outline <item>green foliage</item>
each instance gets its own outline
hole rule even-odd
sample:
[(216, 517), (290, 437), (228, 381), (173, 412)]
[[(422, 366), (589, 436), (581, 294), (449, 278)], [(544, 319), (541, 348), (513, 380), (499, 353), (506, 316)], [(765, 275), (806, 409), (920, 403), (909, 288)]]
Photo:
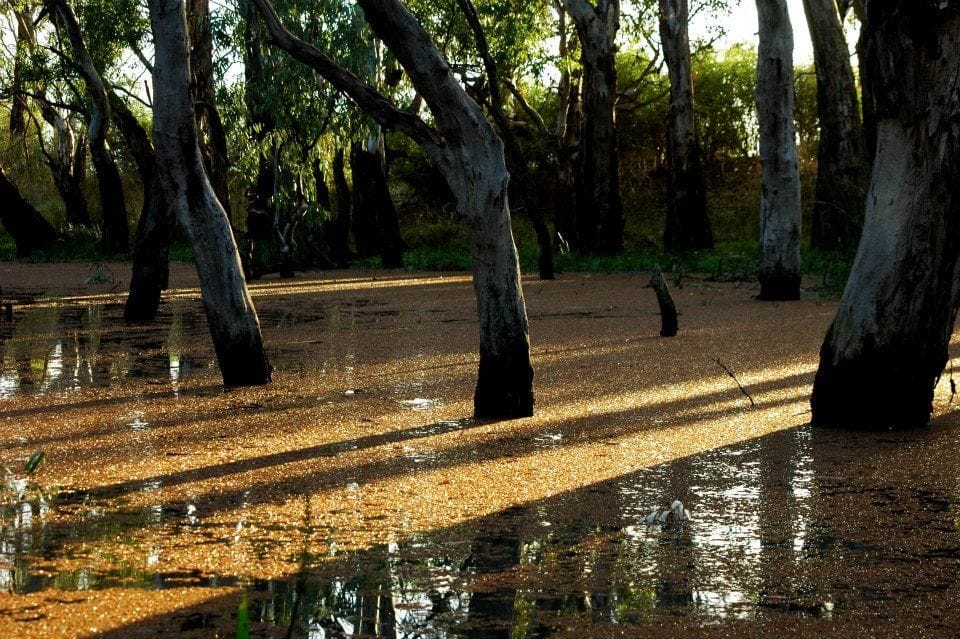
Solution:
[(46, 457), (45, 451), (41, 450), (36, 450), (24, 464), (24, 473), (29, 475), (34, 473), (41, 465), (44, 461)]

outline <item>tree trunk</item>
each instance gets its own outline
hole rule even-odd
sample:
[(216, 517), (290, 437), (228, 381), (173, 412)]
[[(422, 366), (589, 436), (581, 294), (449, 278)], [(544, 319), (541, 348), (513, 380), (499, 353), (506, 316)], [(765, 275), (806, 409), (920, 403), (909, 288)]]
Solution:
[(960, 76), (960, 17), (953, 3), (910, 0), (873, 0), (867, 4), (869, 68), (879, 124), (878, 146), (868, 198), (862, 240), (838, 311), (824, 343), (811, 401), (815, 425), (878, 429), (926, 425), (931, 414), (934, 388), (945, 366), (960, 295), (960, 92), (957, 80)]
[(14, 60), (11, 92), (11, 106), (9, 124), (9, 129), (12, 138), (23, 136), (27, 129), (27, 115), (29, 106), (24, 91), (24, 73), (28, 65), (27, 58), (35, 43), (32, 9), (26, 11), (14, 9), (13, 13), (17, 24), (16, 38), (14, 50)]
[(0, 223), (15, 242), (17, 257), (22, 258), (30, 257), (37, 252), (49, 249), (53, 244), (56, 238), (56, 232), (52, 225), (26, 200), (22, 196), (17, 188), (0, 167), (0, 202), (4, 202), (0, 209)]
[(42, 100), (37, 100), (43, 119), (55, 130), (56, 152), (47, 156), (47, 162), (51, 170), (55, 185), (65, 205), (65, 218), (68, 225), (73, 226), (91, 227), (92, 223), (85, 195), (82, 190), (82, 185), (75, 173), (76, 138), (70, 125), (53, 106)]
[(467, 94), (416, 19), (399, 0), (357, 0), (374, 32), (393, 52), (434, 115), (436, 130), (410, 112), (402, 111), (314, 47), (290, 34), (282, 25), (268, 0), (254, 0), (264, 16), (276, 44), (316, 70), (328, 81), (347, 94), (384, 127), (396, 128), (413, 138), (437, 163), (458, 203), (458, 209), (471, 234), (474, 286), (477, 298), (480, 330), (480, 366), (474, 400), (474, 414), (481, 418), (529, 416), (533, 411), (533, 372), (530, 362), (527, 316), (521, 286), (518, 260), (511, 227), (507, 193), (508, 179), (502, 143), (478, 105)]
[(518, 194), (523, 209), (529, 218), (534, 229), (538, 247), (538, 270), (541, 280), (550, 280), (555, 278), (554, 269), (552, 239), (537, 197), (533, 193), (533, 186), (525, 157), (513, 131), (512, 124), (505, 113), (502, 92), (500, 86), (501, 80), (496, 62), (491, 54), (485, 32), (479, 15), (472, 0), (458, 0), (458, 4), (474, 34), (478, 51), (483, 61), (487, 77), (487, 84), (490, 101), (490, 111), (504, 144), (511, 174), (517, 178), (514, 182), (515, 194)]
[(340, 268), (345, 268), (349, 266), (350, 258), (349, 235), (352, 222), (352, 196), (345, 175), (344, 148), (338, 148), (335, 153), (332, 169), (337, 201), (336, 214), (332, 227), (331, 250), (333, 259)]
[(564, 5), (575, 23), (581, 47), (582, 79), (582, 119), (579, 140), (579, 150), (575, 163), (576, 200), (575, 211), (576, 246), (579, 250), (601, 252), (620, 252), (623, 247), (623, 218), (619, 177), (619, 160), (615, 108), (617, 94), (616, 43), (620, 15), (619, 0), (599, 0), (595, 5), (585, 0), (564, 0)]
[(358, 254), (362, 257), (381, 256), (383, 268), (402, 268), (404, 245), (400, 232), (397, 214), (388, 185), (385, 170), (385, 159), (381, 139), (365, 148), (362, 143), (354, 143), (351, 152), (351, 170), (353, 178), (353, 230)]
[(714, 244), (712, 230), (706, 207), (706, 189), (698, 137), (696, 130), (688, 30), (688, 0), (659, 0), (660, 36), (670, 79), (670, 109), (667, 141), (668, 177), (667, 215), (664, 242), (666, 249), (680, 251), (712, 248)]
[(760, 156), (762, 167), (762, 190), (760, 211), (761, 247), (759, 274), (761, 289), (758, 300), (797, 300), (800, 296), (801, 189), (794, 117), (795, 92), (793, 66), (793, 33), (786, 0), (757, 0), (759, 23), (758, 75), (756, 95), (760, 135)]
[(191, 90), (196, 110), (196, 115), (200, 137), (200, 145), (209, 179), (214, 190), (229, 218), (231, 214), (231, 205), (228, 174), (229, 164), (226, 138), (216, 105), (216, 94), (214, 82), (213, 51), (213, 40), (210, 30), (210, 19), (209, 0), (188, 0), (187, 10), (189, 35), (191, 44)]
[(150, 0), (149, 5), (156, 50), (153, 77), (155, 93), (154, 116), (154, 135), (157, 157), (157, 182), (165, 200), (173, 209), (190, 239), (201, 285), (202, 296), (224, 382), (227, 386), (261, 384), (270, 382), (271, 370), (263, 345), (258, 317), (246, 287), (239, 256), (227, 215), (206, 177), (198, 144), (198, 135), (190, 91), (189, 49), (183, 0)]
[(102, 211), (101, 245), (102, 251), (110, 253), (129, 251), (129, 226), (122, 183), (119, 172), (107, 142), (107, 131), (111, 118), (111, 109), (108, 92), (88, 50), (75, 15), (64, 0), (50, 0), (52, 8), (56, 13), (56, 22), (66, 33), (71, 45), (77, 70), (85, 81), (92, 103), (90, 120), (88, 124), (88, 142), (94, 167), (96, 171)]
[(120, 131), (137, 166), (144, 192), (144, 199), (136, 232), (132, 264), (132, 276), (124, 313), (124, 321), (134, 323), (149, 323), (155, 319), (159, 309), (162, 291), (168, 287), (170, 245), (173, 239), (176, 223), (174, 214), (165, 203), (157, 182), (155, 149), (148, 134), (123, 100), (111, 93), (111, 103), (115, 124)]
[(850, 56), (835, 0), (803, 0), (813, 45), (816, 70), (820, 135), (818, 154), (818, 173), (811, 225), (811, 245), (817, 248), (832, 250), (848, 249), (857, 246), (862, 225), (868, 169), (866, 161), (864, 135), (861, 123), (856, 83), (850, 63)]

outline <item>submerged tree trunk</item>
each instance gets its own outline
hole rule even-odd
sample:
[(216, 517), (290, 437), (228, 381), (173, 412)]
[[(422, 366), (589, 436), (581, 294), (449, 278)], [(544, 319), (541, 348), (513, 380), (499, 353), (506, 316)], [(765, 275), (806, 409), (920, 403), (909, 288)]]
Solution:
[(931, 414), (934, 388), (944, 368), (960, 298), (960, 54), (960, 17), (953, 3), (910, 0), (874, 0), (867, 3), (869, 67), (879, 123), (877, 152), (868, 198), (862, 239), (840, 306), (823, 345), (812, 398), (813, 420), (816, 425), (877, 429), (921, 426), (927, 423)]
[(111, 109), (108, 92), (88, 50), (75, 15), (64, 0), (49, 0), (57, 15), (57, 23), (66, 31), (75, 59), (76, 67), (86, 84), (92, 101), (91, 115), (88, 127), (88, 143), (97, 177), (102, 210), (101, 247), (106, 252), (124, 252), (129, 250), (129, 227), (123, 187), (120, 175), (107, 141), (107, 132), (111, 118)]
[(760, 156), (762, 167), (762, 190), (760, 211), (761, 251), (759, 270), (761, 289), (758, 300), (797, 300), (800, 296), (801, 190), (794, 118), (795, 92), (793, 66), (793, 33), (786, 0), (757, 0), (759, 23), (758, 77), (756, 95), (760, 135)]
[(579, 250), (605, 252), (619, 252), (623, 247), (623, 218), (619, 176), (619, 159), (615, 113), (617, 92), (616, 43), (620, 14), (619, 0), (599, 0), (595, 4), (585, 0), (564, 0), (564, 5), (575, 23), (581, 47), (582, 79), (582, 118), (577, 158), (574, 162), (576, 191), (575, 220), (575, 245)]
[(338, 267), (345, 268), (349, 266), (350, 258), (349, 236), (352, 222), (352, 196), (345, 175), (345, 153), (343, 148), (338, 148), (335, 153), (332, 169), (337, 201), (336, 214), (331, 228), (332, 234), (330, 241), (332, 257)]
[(183, 0), (150, 0), (149, 5), (156, 50), (153, 77), (155, 91), (154, 130), (157, 158), (157, 181), (166, 202), (171, 206), (190, 239), (201, 285), (202, 297), (224, 383), (231, 386), (268, 383), (271, 377), (271, 370), (263, 345), (259, 321), (244, 280), (240, 259), (227, 215), (206, 177), (198, 144), (198, 136), (190, 90), (189, 49)]
[(395, 128), (410, 136), (434, 159), (456, 197), (458, 209), (471, 233), (474, 284), (478, 305), (480, 332), (480, 365), (473, 407), (476, 417), (519, 417), (533, 414), (533, 372), (530, 362), (527, 316), (523, 297), (516, 248), (513, 240), (507, 194), (508, 180), (502, 143), (477, 104), (466, 93), (415, 18), (399, 0), (357, 0), (374, 32), (391, 49), (436, 118), (436, 130), (411, 113), (402, 111), (314, 47), (290, 34), (282, 25), (268, 0), (253, 0), (260, 9), (276, 44), (317, 71), (322, 77), (347, 94), (384, 127)]
[(707, 214), (706, 189), (698, 137), (696, 130), (688, 30), (688, 0), (659, 0), (660, 36), (670, 79), (670, 109), (667, 141), (668, 177), (667, 214), (664, 241), (667, 250), (692, 250), (710, 248), (714, 245), (711, 225)]
[(865, 193), (869, 170), (865, 153), (864, 133), (861, 124), (857, 88), (850, 62), (850, 56), (835, 0), (802, 0), (813, 43), (817, 82), (818, 110), (820, 133), (816, 190), (811, 223), (811, 244), (819, 249), (845, 249), (856, 247), (862, 226)]
[(70, 124), (56, 109), (45, 101), (37, 100), (43, 118), (55, 131), (56, 152), (47, 154), (47, 162), (51, 170), (55, 185), (64, 203), (66, 223), (71, 226), (91, 227), (92, 223), (89, 212), (87, 201), (82, 189), (82, 185), (75, 172), (76, 138)]
[(56, 232), (52, 225), (23, 197), (15, 185), (0, 167), (0, 203), (0, 223), (15, 242), (17, 257), (22, 258), (29, 257), (40, 251), (50, 249), (56, 238)]

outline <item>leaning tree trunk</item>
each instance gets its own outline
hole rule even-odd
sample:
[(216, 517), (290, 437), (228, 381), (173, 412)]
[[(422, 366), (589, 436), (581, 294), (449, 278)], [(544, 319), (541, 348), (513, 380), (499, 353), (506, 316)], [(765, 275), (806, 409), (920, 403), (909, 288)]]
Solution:
[(803, 0), (813, 45), (816, 71), (820, 133), (816, 190), (811, 223), (811, 245), (817, 248), (842, 250), (857, 246), (862, 225), (866, 184), (869, 176), (856, 82), (850, 62), (850, 56), (835, 0)]
[(619, 0), (600, 0), (595, 5), (587, 0), (564, 0), (564, 5), (575, 23), (581, 47), (582, 79), (582, 117), (578, 153), (575, 164), (576, 199), (574, 220), (576, 247), (581, 250), (603, 252), (619, 252), (623, 247), (623, 218), (619, 176), (619, 161), (615, 109), (617, 93), (616, 36), (619, 29)]
[(55, 108), (43, 100), (37, 100), (43, 119), (55, 130), (56, 152), (47, 156), (47, 162), (51, 170), (55, 185), (64, 203), (66, 221), (70, 226), (91, 227), (92, 223), (86, 198), (82, 189), (82, 185), (75, 172), (76, 138), (70, 125)]
[(189, 49), (183, 0), (150, 0), (149, 5), (156, 52), (153, 79), (155, 93), (154, 116), (154, 136), (157, 158), (157, 182), (165, 200), (173, 209), (190, 239), (201, 285), (202, 296), (220, 368), (226, 385), (264, 384), (270, 381), (271, 371), (263, 345), (258, 317), (246, 287), (239, 256), (228, 217), (206, 177), (198, 142), (198, 135), (190, 91)]
[(209, 0), (188, 0), (187, 12), (188, 18), (188, 28), (191, 45), (191, 86), (200, 137), (200, 145), (208, 175), (213, 189), (229, 217), (231, 213), (228, 173), (229, 165), (226, 141), (216, 104), (216, 93), (214, 83), (213, 48), (213, 40), (210, 28), (210, 17)]
[(168, 286), (170, 245), (173, 239), (176, 223), (175, 216), (163, 199), (163, 194), (157, 184), (155, 151), (149, 135), (123, 100), (111, 92), (110, 96), (113, 117), (137, 166), (144, 192), (144, 198), (136, 233), (133, 255), (132, 274), (128, 297), (125, 305), (124, 318), (127, 322), (149, 323), (155, 319), (158, 312), (162, 293)]
[(28, 67), (28, 57), (35, 44), (35, 32), (33, 24), (34, 17), (28, 5), (22, 10), (14, 9), (13, 13), (17, 25), (14, 52), (14, 59), (11, 92), (11, 105), (9, 123), (9, 130), (12, 137), (21, 137), (27, 132), (27, 115), (29, 107), (24, 89), (26, 72)]
[(56, 238), (56, 232), (52, 225), (22, 196), (17, 188), (0, 167), (0, 203), (0, 223), (15, 242), (17, 257), (23, 258), (32, 256), (39, 251), (47, 250), (52, 246)]
[(955, 2), (932, 0), (873, 0), (867, 3), (869, 69), (877, 75), (871, 78), (879, 123), (878, 148), (868, 195), (863, 236), (844, 295), (824, 343), (812, 398), (813, 420), (818, 425), (877, 429), (926, 425), (931, 414), (934, 389), (946, 363), (960, 296), (960, 54), (960, 16)]
[(507, 193), (509, 179), (502, 144), (480, 107), (469, 97), (416, 19), (399, 0), (357, 0), (374, 32), (391, 49), (434, 114), (436, 130), (408, 111), (401, 111), (373, 89), (336, 64), (331, 59), (284, 28), (268, 0), (253, 0), (261, 10), (275, 43), (351, 97), (384, 127), (395, 128), (412, 137), (436, 162), (454, 194), (471, 235), (474, 283), (477, 298), (480, 330), (480, 366), (473, 410), (478, 417), (519, 417), (533, 414), (533, 372), (530, 362), (527, 316), (522, 292), (516, 247), (513, 239)]
[(757, 0), (759, 24), (758, 78), (756, 96), (760, 134), (760, 156), (762, 168), (762, 189), (760, 213), (761, 251), (759, 270), (761, 289), (758, 300), (797, 300), (800, 294), (801, 199), (799, 165), (794, 118), (795, 92), (793, 66), (793, 33), (786, 0)]
[(119, 172), (107, 141), (107, 132), (111, 118), (111, 109), (108, 92), (87, 48), (76, 17), (65, 0), (50, 0), (52, 7), (56, 12), (56, 21), (64, 30), (70, 42), (75, 60), (76, 68), (84, 80), (91, 98), (91, 113), (88, 125), (88, 142), (94, 167), (96, 171), (102, 211), (101, 247), (106, 252), (126, 252), (129, 248), (129, 227), (123, 187)]
[(667, 212), (664, 241), (667, 250), (694, 250), (714, 247), (711, 225), (707, 213), (705, 180), (695, 122), (694, 101), (688, 31), (688, 0), (659, 0), (660, 36), (670, 79), (670, 109), (667, 141), (668, 179)]

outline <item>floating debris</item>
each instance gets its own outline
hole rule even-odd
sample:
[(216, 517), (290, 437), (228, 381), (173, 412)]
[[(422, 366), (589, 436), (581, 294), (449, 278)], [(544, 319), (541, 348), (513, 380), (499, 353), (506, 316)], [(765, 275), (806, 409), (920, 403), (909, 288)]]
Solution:
[(690, 513), (679, 500), (674, 500), (668, 510), (661, 511), (655, 510), (644, 518), (643, 523), (648, 526), (652, 526), (659, 525), (665, 527), (686, 522), (692, 520)]

